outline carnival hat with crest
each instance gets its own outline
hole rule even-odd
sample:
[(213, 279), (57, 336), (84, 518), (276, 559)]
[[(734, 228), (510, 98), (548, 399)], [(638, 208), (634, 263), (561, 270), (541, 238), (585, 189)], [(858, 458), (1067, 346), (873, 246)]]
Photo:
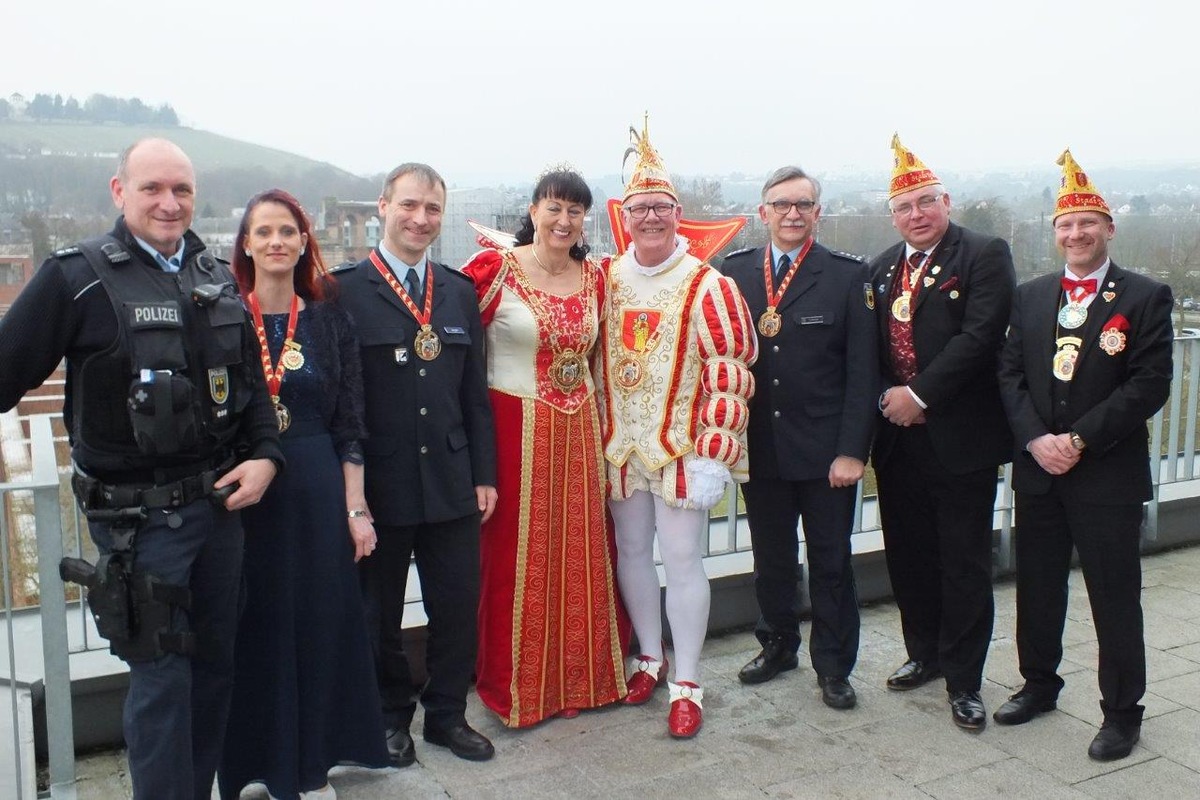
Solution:
[(659, 154), (651, 144), (648, 137), (648, 113), (644, 120), (642, 131), (640, 135), (631, 125), (630, 132), (634, 144), (627, 149), (623, 161), (627, 162), (631, 155), (636, 155), (636, 162), (632, 173), (624, 191), (623, 199), (628, 200), (631, 196), (648, 193), (665, 193), (678, 202), (678, 195), (667, 170)]
[[(607, 208), (617, 252), (624, 253), (632, 240), (631, 232), (626, 229), (622, 213), (622, 204), (637, 194), (656, 193), (667, 194), (678, 203), (679, 195), (659, 155), (648, 141), (648, 113), (640, 135), (632, 125), (629, 129), (632, 145), (626, 149), (622, 164), (627, 163), (631, 155), (636, 155), (637, 162), (624, 191), (623, 199), (609, 198)], [(678, 222), (677, 233), (687, 239), (689, 244), (688, 252), (706, 262), (728, 244), (747, 222), (744, 216), (736, 216), (726, 219), (690, 220), (682, 217)]]
[(1096, 211), (1104, 214), (1112, 219), (1111, 209), (1086, 174), (1075, 160), (1067, 148), (1055, 162), (1062, 167), (1062, 177), (1052, 221), (1065, 214), (1082, 211)]
[(894, 165), (889, 187), (889, 200), (901, 194), (923, 187), (940, 183), (938, 177), (911, 151), (904, 147), (895, 133), (891, 142), (894, 153)]

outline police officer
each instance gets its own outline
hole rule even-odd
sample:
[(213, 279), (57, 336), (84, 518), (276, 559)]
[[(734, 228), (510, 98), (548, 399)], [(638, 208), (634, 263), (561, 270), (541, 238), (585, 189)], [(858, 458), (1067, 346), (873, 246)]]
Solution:
[(820, 210), (820, 182), (797, 167), (787, 165), (775, 171), (764, 184), (758, 213), (771, 234), (769, 245), (730, 254), (721, 270), (736, 281), (756, 322), (762, 355), (753, 367), (757, 391), (750, 404), (748, 432), (749, 480), (743, 487), (755, 560), (755, 581), (761, 616), (755, 631), (763, 650), (738, 673), (742, 683), (760, 683), (798, 665), (799, 629), (797, 524), (803, 516), (812, 612), (810, 654), (825, 704), (843, 710), (856, 705), (856, 694), (848, 679), (856, 662), (860, 626), (850, 544), (857, 482), (862, 478), (875, 423), (877, 384), (877, 328), (869, 272), (861, 258), (829, 250), (814, 240)]
[[(48, 377), (65, 355), (68, 369), (64, 410), (76, 472), (73, 483), (109, 580), (88, 597), (114, 652), (130, 664), (130, 685), (124, 713), (124, 730), (135, 798), (209, 798), (221, 747), (230, 697), (243, 535), (237, 510), (257, 502), (282, 463), (275, 417), (265, 387), (255, 338), (226, 266), (211, 256), (190, 228), (196, 182), (191, 161), (178, 146), (160, 138), (133, 143), (122, 155), (109, 188), (121, 215), (110, 233), (55, 253), (46, 261), (0, 323), (0, 409), (7, 410)], [(128, 590), (135, 610), (127, 613), (113, 589)]]
[(402, 640), (402, 618), (410, 563), (415, 557), (428, 624), (427, 664), (428, 680), (418, 696), (424, 708), (423, 739), (468, 760), (488, 760), (495, 754), (492, 743), (466, 723), (465, 708), (476, 656), (476, 621), (480, 582), (479, 529), (496, 508), (495, 437), (487, 385), (483, 330), (474, 288), (468, 276), (430, 260), (427, 250), (440, 233), (446, 198), (445, 182), (431, 166), (408, 162), (393, 169), (384, 181), (377, 209), (384, 222), (384, 238), (365, 260), (338, 270), (339, 300), (357, 324), (361, 349), (368, 439), (364, 442), (366, 509), (349, 509), (350, 515), (367, 514), (373, 519), (378, 537), (377, 551), (359, 564), (390, 750), (397, 766), (409, 766), (416, 758), (409, 729), (418, 699)]

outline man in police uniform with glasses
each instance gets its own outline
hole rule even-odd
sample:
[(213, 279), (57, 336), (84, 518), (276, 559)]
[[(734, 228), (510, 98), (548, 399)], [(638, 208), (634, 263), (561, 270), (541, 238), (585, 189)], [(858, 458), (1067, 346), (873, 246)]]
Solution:
[[(190, 228), (194, 208), (195, 178), (190, 160), (175, 144), (162, 139), (144, 139), (122, 153), (110, 192), (121, 213), (111, 233), (60, 251), (46, 261), (0, 323), (0, 409), (7, 410), (50, 375), (65, 355), (68, 380), (63, 412), (76, 468), (74, 488), (102, 557), (96, 573), (77, 561), (71, 578), (89, 584), (89, 602), (114, 653), (130, 663), (130, 683), (124, 713), (124, 731), (135, 798), (209, 798), (223, 740), (232, 687), (233, 655), (241, 577), (243, 531), (237, 510), (257, 502), (283, 462), (276, 421), (259, 364), (258, 345), (226, 265), (213, 258)], [(127, 600), (137, 609), (124, 617)]]
[(767, 246), (732, 253), (720, 269), (737, 282), (757, 327), (762, 355), (753, 368), (757, 392), (751, 402), (748, 438), (750, 479), (743, 487), (754, 553), (756, 589), (761, 615), (755, 631), (763, 650), (738, 673), (742, 683), (761, 683), (799, 665), (796, 653), (801, 641), (797, 525), (803, 516), (812, 614), (809, 655), (826, 705), (843, 710), (855, 706), (856, 694), (848, 679), (857, 659), (860, 624), (850, 546), (857, 483), (863, 475), (875, 422), (878, 388), (876, 322), (869, 272), (862, 258), (829, 250), (814, 239), (820, 212), (820, 183), (796, 166), (778, 168), (765, 183), (758, 213), (771, 234)]
[(1012, 438), (1000, 400), (996, 371), (1016, 279), (1009, 246), (1002, 239), (972, 232), (950, 222), (950, 197), (936, 176), (894, 136), (895, 163), (890, 186), (889, 211), (903, 241), (880, 254), (871, 264), (880, 334), (879, 354), (884, 390), (878, 401), (882, 416), (872, 455), (878, 482), (878, 498), (889, 573), (900, 615), (908, 659), (886, 682), (890, 690), (912, 690), (944, 674), (954, 724), (968, 730), (980, 730), (987, 722), (979, 689), (995, 616), (991, 580), (993, 514), (999, 466), (1010, 459)]

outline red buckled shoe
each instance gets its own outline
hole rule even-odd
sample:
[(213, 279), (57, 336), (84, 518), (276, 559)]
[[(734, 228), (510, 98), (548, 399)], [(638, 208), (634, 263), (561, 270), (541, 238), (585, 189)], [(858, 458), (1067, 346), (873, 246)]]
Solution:
[(631, 665), (631, 675), (627, 679), (628, 692), (623, 700), (624, 704), (637, 705), (646, 703), (651, 697), (656, 687), (665, 684), (668, 670), (668, 663), (665, 654), (660, 662), (647, 655), (638, 655)]
[(695, 736), (702, 726), (702, 709), (703, 689), (693, 682), (684, 681), (679, 683), (670, 682), (670, 709), (668, 719), (668, 727), (670, 735), (676, 738), (689, 738)]

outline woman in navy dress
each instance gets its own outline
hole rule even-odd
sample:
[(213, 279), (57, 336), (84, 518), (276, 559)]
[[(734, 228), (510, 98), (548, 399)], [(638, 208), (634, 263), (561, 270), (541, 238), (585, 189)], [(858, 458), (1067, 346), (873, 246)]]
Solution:
[(262, 782), (274, 798), (334, 798), (326, 776), (332, 765), (349, 763), (380, 768), (389, 762), (355, 563), (375, 549), (375, 531), (364, 509), (361, 439), (365, 436), (361, 370), (356, 339), (349, 318), (330, 299), (331, 290), (309, 222), (295, 197), (275, 188), (252, 198), (243, 216), (234, 251), (233, 270), (258, 332), (269, 392), (275, 404), (288, 468), (276, 477), (260, 503), (242, 512), (245, 529), (245, 602), (236, 645), (233, 703), (218, 780), (222, 797), (233, 798), (249, 783)]

